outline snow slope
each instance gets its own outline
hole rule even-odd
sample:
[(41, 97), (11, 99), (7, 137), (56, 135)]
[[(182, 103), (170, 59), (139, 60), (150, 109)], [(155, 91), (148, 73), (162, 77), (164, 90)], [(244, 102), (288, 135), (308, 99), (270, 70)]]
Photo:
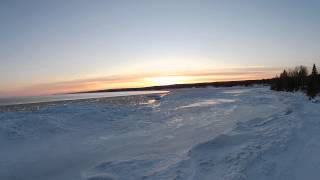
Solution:
[(294, 94), (274, 92), (265, 87), (244, 88), (240, 87), (232, 88), (202, 88), (173, 90), (166, 96), (159, 98), (138, 96), (134, 98), (130, 97), (122, 97), (120, 103), (116, 101), (63, 103), (52, 106), (45, 106), (35, 111), (9, 111), (0, 113), (0, 179), (16, 180), (32, 180), (36, 179), (47, 180), (141, 180), (220, 180), (311, 179), (317, 179), (320, 165), (320, 141), (319, 104), (311, 103), (300, 93)]

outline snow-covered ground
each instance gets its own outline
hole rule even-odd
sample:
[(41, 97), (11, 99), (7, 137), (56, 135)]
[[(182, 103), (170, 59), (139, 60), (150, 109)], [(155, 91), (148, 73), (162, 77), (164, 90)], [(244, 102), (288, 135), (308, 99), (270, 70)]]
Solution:
[(174, 90), (159, 100), (152, 100), (153, 97), (121, 97), (120, 101), (106, 101), (100, 102), (90, 101), (62, 103), (43, 107), (35, 110), (0, 112), (0, 180), (161, 180), (283, 180), (320, 179), (320, 157), (320, 104), (312, 103), (302, 94), (298, 93), (294, 94), (270, 91), (267, 87), (257, 87), (251, 88), (235, 87), (233, 88), (201, 88)]

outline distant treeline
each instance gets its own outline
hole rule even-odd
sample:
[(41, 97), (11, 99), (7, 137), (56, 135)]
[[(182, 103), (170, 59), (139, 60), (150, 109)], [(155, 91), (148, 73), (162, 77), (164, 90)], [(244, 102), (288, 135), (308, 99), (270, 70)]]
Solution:
[(285, 70), (277, 77), (272, 80), (271, 88), (272, 90), (281, 91), (293, 92), (296, 91), (302, 91), (306, 93), (310, 98), (312, 98), (316, 97), (316, 95), (320, 93), (320, 77), (316, 66), (314, 63), (311, 73), (308, 72), (308, 68), (304, 66), (299, 66), (293, 69)]
[(98, 90), (94, 91), (78, 92), (79, 93), (89, 93), (108, 92), (113, 92), (132, 91), (141, 91), (160, 90), (180, 89), (185, 88), (196, 88), (215, 87), (225, 87), (242, 86), (261, 85), (269, 85), (271, 84), (273, 80), (271, 79), (263, 79), (261, 80), (249, 80), (235, 81), (215, 82), (196, 83), (190, 84), (176, 84), (170, 85), (156, 86), (137, 88), (128, 88), (112, 89)]
[(306, 92), (306, 93), (310, 98), (314, 98), (318, 94), (320, 93), (320, 76), (317, 69), (315, 64), (310, 75), (308, 71), (308, 68), (304, 66), (300, 66), (293, 69), (285, 70), (277, 77), (271, 79), (249, 80), (234, 81), (216, 82), (195, 83), (191, 84), (176, 84), (172, 85), (156, 86), (137, 88), (129, 88), (109, 89), (92, 91), (80, 92), (76, 93), (88, 93), (109, 92), (137, 91), (165, 90), (175, 89), (190, 88), (194, 88), (217, 87), (226, 87), (241, 86), (264, 85), (270, 85), (272, 90), (281, 91), (285, 91), (289, 92), (300, 91)]

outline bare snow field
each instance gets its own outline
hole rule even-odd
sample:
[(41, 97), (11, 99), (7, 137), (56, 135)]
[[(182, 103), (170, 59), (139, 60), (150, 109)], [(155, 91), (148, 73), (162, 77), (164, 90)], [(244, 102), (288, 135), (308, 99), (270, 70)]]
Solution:
[(320, 173), (320, 104), (310, 102), (303, 94), (295, 93), (274, 92), (265, 87), (255, 87), (249, 88), (235, 87), (233, 88), (198, 88), (175, 90), (163, 97), (146, 95), (111, 98), (109, 100), (79, 101), (44, 105), (37, 108), (20, 108), (0, 111), (0, 180), (6, 180), (248, 180), (319, 180)]

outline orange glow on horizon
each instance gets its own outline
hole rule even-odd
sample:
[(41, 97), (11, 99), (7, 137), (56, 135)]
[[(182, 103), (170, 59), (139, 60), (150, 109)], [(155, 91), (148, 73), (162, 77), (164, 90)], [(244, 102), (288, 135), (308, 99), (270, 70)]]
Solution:
[(231, 81), (236, 80), (240, 80), (261, 79), (274, 77), (279, 72), (280, 68), (248, 68), (246, 69), (240, 68), (238, 69), (233, 69), (215, 70), (198, 72), (185, 72), (167, 73), (170, 75), (162, 75), (163, 73), (132, 75), (125, 75), (102, 77), (87, 79), (82, 79), (51, 83), (37, 84), (25, 87), (16, 88), (12, 88), (5, 91), (0, 91), (0, 96), (22, 96), (45, 95), (61, 93), (88, 91), (106, 89), (129, 88), (135, 88), (152, 86), (156, 86), (176, 84), (198, 83), (205, 82)]
[(188, 78), (189, 77), (183, 76), (160, 76), (156, 77), (146, 78), (147, 81), (150, 81), (149, 85), (150, 84), (152, 84), (156, 86), (166, 85), (177, 84), (186, 83)]

